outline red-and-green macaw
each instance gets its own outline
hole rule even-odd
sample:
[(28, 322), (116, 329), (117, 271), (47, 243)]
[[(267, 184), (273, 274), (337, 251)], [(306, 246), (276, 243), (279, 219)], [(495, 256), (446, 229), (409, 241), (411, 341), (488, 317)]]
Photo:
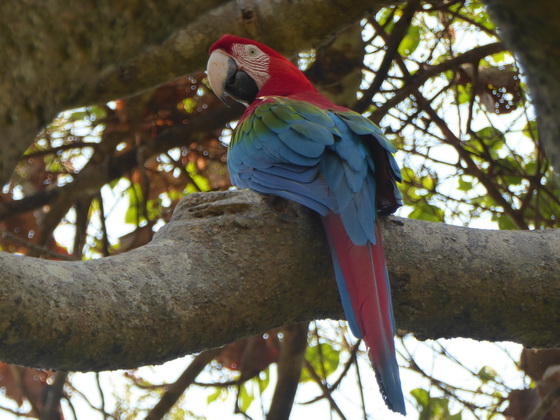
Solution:
[(216, 95), (223, 99), (227, 95), (248, 105), (233, 134), (228, 153), (228, 167), (232, 183), (239, 187), (287, 198), (310, 208), (321, 215), (330, 247), (337, 282), (345, 314), (352, 333), (365, 341), (385, 401), (392, 410), (404, 414), (405, 409), (394, 345), (394, 323), (388, 276), (380, 233), (376, 221), (378, 213), (392, 213), (403, 203), (395, 181), (401, 181), (400, 171), (392, 155), (396, 150), (385, 138), (379, 128), (362, 115), (336, 105), (321, 94), (295, 65), (274, 50), (256, 41), (225, 34), (211, 47), (207, 70), (209, 83)]

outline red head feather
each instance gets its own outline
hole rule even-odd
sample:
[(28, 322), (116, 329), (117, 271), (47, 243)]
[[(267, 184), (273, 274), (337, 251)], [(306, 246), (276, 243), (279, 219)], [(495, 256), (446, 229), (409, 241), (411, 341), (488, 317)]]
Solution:
[(296, 66), (283, 56), (271, 48), (259, 42), (252, 40), (228, 34), (224, 34), (210, 49), (209, 54), (216, 50), (221, 50), (235, 59), (237, 55), (235, 45), (251, 45), (255, 46), (268, 56), (269, 60), (267, 72), (270, 76), (259, 92), (257, 97), (270, 96), (282, 96), (307, 101), (313, 103), (321, 108), (326, 109), (346, 110), (346, 108), (340, 107), (334, 104), (328, 99), (318, 92), (317, 90), (307, 78)]

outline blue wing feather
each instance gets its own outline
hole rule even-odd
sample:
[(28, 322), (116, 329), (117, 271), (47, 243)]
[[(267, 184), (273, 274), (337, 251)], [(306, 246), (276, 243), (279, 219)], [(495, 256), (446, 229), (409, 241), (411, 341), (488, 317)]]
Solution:
[(328, 145), (334, 144), (334, 140), (332, 131), (311, 121), (307, 121), (303, 122), (293, 123), (291, 128), (307, 138), (319, 144)]
[(350, 238), (357, 245), (375, 241), (374, 224), (376, 217), (376, 209), (390, 204), (377, 202), (375, 177), (377, 168), (367, 141), (374, 142), (387, 156), (393, 181), (389, 194), (399, 203), (401, 198), (394, 180), (400, 180), (400, 171), (392, 155), (395, 149), (383, 136), (379, 128), (367, 119), (352, 111), (340, 112), (321, 109), (305, 102), (276, 97), (270, 97), (242, 122), (240, 127), (235, 131), (229, 151), (228, 166), (234, 183), (240, 187), (284, 196), (309, 207), (322, 214), (328, 211), (340, 214)]
[(281, 140), (283, 144), (295, 152), (300, 154), (304, 156), (313, 157), (318, 157), (322, 155), (325, 149), (325, 145), (320, 143), (315, 142), (311, 140), (305, 136), (294, 130), (290, 130), (285, 132), (277, 134), (277, 138)]

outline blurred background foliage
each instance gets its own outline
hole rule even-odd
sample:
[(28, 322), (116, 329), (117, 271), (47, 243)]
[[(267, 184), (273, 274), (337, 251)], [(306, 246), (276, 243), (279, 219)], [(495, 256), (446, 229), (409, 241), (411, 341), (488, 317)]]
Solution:
[[(541, 149), (535, 119), (521, 69), (496, 36), (496, 29), (479, 1), (412, 1), (384, 9), (354, 25), (321, 49), (301, 52), (294, 60), (326, 95), (376, 121), (397, 147), (404, 180), (401, 186), (405, 205), (397, 214), (427, 221), (497, 229), (538, 229), (559, 227), (560, 202), (559, 183)], [(242, 108), (236, 104), (226, 108), (209, 90), (204, 74), (191, 74), (135, 97), (61, 113), (41, 134), (19, 162), (13, 179), (0, 191), (0, 250), (58, 260), (90, 259), (122, 253), (149, 242), (154, 232), (169, 220), (177, 202), (188, 193), (230, 189), (226, 163), (227, 141)], [(58, 386), (60, 406), (50, 418), (95, 418), (111, 419), (206, 418), (206, 409), (221, 407), (221, 418), (284, 418), (299, 382), (295, 408), (320, 407), (331, 418), (390, 418), (380, 398), (371, 400), (375, 387), (364, 350), (351, 339), (344, 322), (323, 321), (283, 328), (174, 362), (171, 378), (156, 367), (124, 372), (95, 374), (89, 379), (98, 394), (83, 391), (84, 374), (61, 375), (0, 364), (0, 382), (5, 396), (0, 407), (7, 415), (46, 418), (46, 401)], [(560, 394), (560, 354), (558, 350), (523, 350), (514, 344), (494, 345), (454, 340), (421, 343), (401, 331), (399, 353), (411, 419), (560, 419), (560, 405), (553, 400)]]

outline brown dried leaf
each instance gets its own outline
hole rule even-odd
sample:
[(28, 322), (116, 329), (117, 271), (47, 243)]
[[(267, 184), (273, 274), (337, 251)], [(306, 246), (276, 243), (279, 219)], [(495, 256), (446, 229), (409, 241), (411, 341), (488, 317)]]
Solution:
[(506, 114), (515, 110), (522, 99), (519, 74), (515, 66), (512, 65), (484, 67), (479, 67), (476, 73), (472, 64), (461, 65), (458, 75), (457, 83), (464, 85), (468, 83), (476, 84), (476, 94), (487, 111), (502, 114)]

